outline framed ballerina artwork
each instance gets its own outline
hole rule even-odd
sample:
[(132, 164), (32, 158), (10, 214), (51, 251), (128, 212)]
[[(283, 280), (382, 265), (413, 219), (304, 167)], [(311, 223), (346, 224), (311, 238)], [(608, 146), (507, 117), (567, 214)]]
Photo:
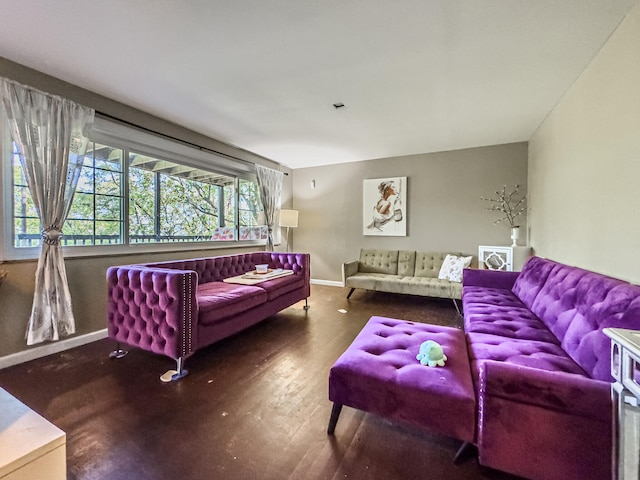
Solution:
[(407, 222), (406, 211), (407, 177), (392, 177), (376, 179), (365, 179), (363, 185), (363, 235), (376, 236), (406, 236), (406, 226)]

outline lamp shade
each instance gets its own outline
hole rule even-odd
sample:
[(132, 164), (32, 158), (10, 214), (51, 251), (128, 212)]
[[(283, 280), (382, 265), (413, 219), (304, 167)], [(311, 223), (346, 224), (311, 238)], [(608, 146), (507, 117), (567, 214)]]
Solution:
[(286, 210), (282, 209), (280, 212), (280, 227), (292, 227), (294, 228), (298, 226), (298, 210)]

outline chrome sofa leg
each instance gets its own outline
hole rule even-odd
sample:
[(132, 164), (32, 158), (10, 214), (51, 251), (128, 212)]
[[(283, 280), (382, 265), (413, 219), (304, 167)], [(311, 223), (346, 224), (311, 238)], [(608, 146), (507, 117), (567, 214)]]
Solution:
[(160, 376), (160, 381), (164, 383), (175, 382), (175, 381), (187, 376), (190, 371), (183, 367), (184, 361), (184, 357), (179, 357), (176, 361), (176, 370), (168, 370)]
[(176, 381), (184, 377), (188, 374), (188, 370), (184, 369), (183, 366), (184, 361), (184, 357), (179, 357), (176, 361), (177, 365), (175, 370), (169, 370), (159, 377), (163, 383), (167, 383), (171, 382)]
[(462, 316), (462, 314), (457, 302), (456, 303), (456, 299), (452, 299), (453, 302), (457, 312), (458, 316)]
[(171, 380), (174, 381), (178, 380), (182, 378), (188, 374), (188, 370), (184, 369), (183, 365), (184, 363), (184, 358), (180, 356), (177, 360), (177, 362), (176, 373), (172, 375)]
[(109, 358), (112, 359), (119, 359), (125, 356), (128, 352), (127, 350), (122, 349), (119, 343), (116, 343), (116, 349), (111, 352), (110, 351)]
[(474, 444), (467, 442), (463, 442), (455, 455), (453, 462), (454, 464), (458, 465), (468, 458), (473, 450)]
[(334, 402), (327, 431), (327, 434), (332, 435), (334, 434), (335, 428), (342, 408), (342, 404), (339, 404)]
[(351, 289), (346, 298), (349, 299), (354, 291), (355, 291), (355, 288), (351, 288)]

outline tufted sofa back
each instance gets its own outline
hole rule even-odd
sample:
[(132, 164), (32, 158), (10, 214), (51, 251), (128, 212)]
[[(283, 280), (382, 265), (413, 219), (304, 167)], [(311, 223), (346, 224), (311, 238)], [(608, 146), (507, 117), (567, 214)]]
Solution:
[(398, 250), (361, 249), (358, 267), (358, 271), (364, 273), (379, 273), (396, 275), (398, 271)]
[(396, 274), (406, 276), (414, 276), (416, 257), (416, 251), (408, 251), (400, 250), (398, 256), (398, 270)]
[[(420, 252), (399, 250), (365, 249), (361, 249), (358, 265), (358, 271), (362, 273), (378, 273), (396, 275), (422, 277), (433, 278), (437, 278), (447, 253), (445, 252)], [(462, 255), (459, 253), (454, 253), (454, 255)]]
[[(438, 278), (439, 273), (445, 258), (448, 253), (446, 252), (416, 252), (415, 270), (413, 276), (417, 277)], [(455, 255), (460, 255), (459, 253), (455, 253)]]
[(256, 264), (268, 264), (270, 268), (282, 268), (292, 270), (296, 273), (308, 267), (308, 255), (292, 253), (266, 252), (251, 252), (251, 253), (171, 261), (145, 264), (140, 266), (195, 271), (198, 276), (198, 284), (216, 281), (221, 281), (225, 278), (241, 275), (255, 269)]
[(534, 256), (529, 258), (523, 267), (514, 284), (512, 290), (515, 295), (532, 311), (534, 301), (544, 285), (550, 272), (557, 263), (538, 257)]
[[(632, 329), (640, 329), (640, 286), (635, 285), (597, 273), (539, 258), (534, 256), (524, 267), (515, 285), (513, 290), (524, 302), (523, 298), (531, 302), (529, 307), (543, 322), (560, 341), (563, 349), (593, 378), (613, 382), (610, 372), (610, 340), (601, 330), (607, 327), (614, 327)], [(542, 282), (536, 285), (534, 278)]]

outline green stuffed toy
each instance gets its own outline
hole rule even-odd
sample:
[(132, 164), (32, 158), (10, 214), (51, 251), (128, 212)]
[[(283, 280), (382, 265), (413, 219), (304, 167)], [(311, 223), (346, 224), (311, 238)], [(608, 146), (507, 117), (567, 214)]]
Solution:
[(416, 358), (423, 365), (432, 367), (439, 366), (444, 366), (447, 359), (447, 357), (444, 353), (441, 345), (434, 341), (429, 340), (422, 343), (420, 346), (419, 352)]

